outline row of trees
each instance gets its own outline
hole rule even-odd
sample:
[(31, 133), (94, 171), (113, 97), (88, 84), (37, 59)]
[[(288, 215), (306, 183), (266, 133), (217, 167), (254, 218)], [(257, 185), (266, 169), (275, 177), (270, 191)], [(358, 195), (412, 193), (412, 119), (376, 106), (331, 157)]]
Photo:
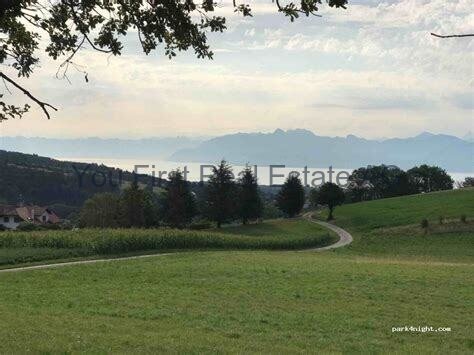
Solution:
[(357, 202), (367, 200), (400, 196), (419, 193), (453, 189), (454, 182), (445, 170), (435, 166), (421, 165), (405, 171), (397, 167), (391, 166), (382, 165), (378, 166), (369, 166), (355, 170), (349, 177), (349, 184), (347, 188), (347, 198), (348, 202)]
[(230, 165), (223, 161), (214, 169), (204, 192), (203, 203), (199, 203), (196, 194), (192, 191), (188, 182), (184, 180), (183, 174), (178, 170), (171, 174), (165, 190), (162, 194), (155, 193), (149, 189), (140, 189), (137, 183), (133, 183), (123, 191), (120, 195), (108, 193), (97, 194), (85, 202), (80, 214), (80, 225), (90, 227), (150, 227), (164, 224), (178, 229), (187, 226), (199, 212), (204, 217), (216, 223), (219, 228), (224, 223), (240, 219), (244, 224), (262, 217), (264, 204), (260, 195), (257, 180), (250, 168), (246, 168), (239, 174), (239, 178), (235, 179)]
[[(236, 180), (229, 164), (222, 160), (219, 165), (213, 168), (212, 174), (201, 195), (197, 196), (179, 170), (172, 173), (164, 191), (157, 195), (151, 188), (140, 189), (137, 183), (133, 183), (120, 194), (104, 193), (96, 195), (85, 202), (80, 215), (81, 226), (94, 227), (151, 227), (159, 225), (167, 225), (172, 227), (181, 228), (188, 226), (197, 216), (216, 223), (219, 228), (222, 224), (240, 220), (243, 224), (261, 219), (264, 209), (264, 202), (259, 190), (257, 179), (250, 168), (243, 169)], [(334, 208), (342, 203), (397, 196), (415, 193), (449, 189), (453, 189), (453, 181), (445, 171), (439, 168), (424, 165), (411, 169), (406, 172), (398, 168), (380, 165), (355, 170), (349, 178), (349, 186), (344, 190), (337, 185), (329, 182), (310, 190), (309, 201), (312, 206), (324, 205), (330, 209), (328, 219), (332, 219)], [(306, 191), (299, 177), (290, 174), (274, 200), (274, 204), (284, 216), (293, 217), (301, 213), (306, 201)]]

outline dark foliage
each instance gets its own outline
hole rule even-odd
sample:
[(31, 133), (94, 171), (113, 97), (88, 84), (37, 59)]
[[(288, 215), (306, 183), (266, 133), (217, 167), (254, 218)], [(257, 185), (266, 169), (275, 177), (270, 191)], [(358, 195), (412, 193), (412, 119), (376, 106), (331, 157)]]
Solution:
[(213, 168), (213, 172), (209, 180), (207, 188), (207, 197), (206, 212), (209, 219), (216, 222), (219, 229), (223, 223), (232, 221), (236, 215), (238, 201), (236, 197), (237, 195), (237, 189), (231, 167), (225, 160), (222, 160), (218, 166)]
[(252, 172), (251, 168), (247, 167), (242, 173), (238, 181), (239, 191), (239, 216), (241, 219), (243, 224), (245, 224), (249, 221), (258, 219), (262, 217), (263, 211), (263, 203), (259, 193), (257, 179)]
[(408, 177), (411, 185), (416, 192), (428, 192), (453, 189), (454, 182), (444, 169), (435, 166), (421, 165), (421, 166), (413, 168), (407, 171)]
[(79, 219), (81, 227), (115, 228), (119, 227), (121, 225), (120, 214), (120, 199), (119, 195), (111, 193), (100, 193), (95, 195), (86, 201), (80, 213)]
[(172, 227), (181, 228), (189, 224), (192, 218), (196, 215), (197, 211), (196, 203), (194, 195), (191, 190), (188, 182), (184, 180), (182, 173), (178, 170), (170, 174), (169, 182), (167, 185), (167, 191), (164, 206), (165, 223)]
[(370, 166), (357, 169), (350, 175), (349, 180), (348, 192), (349, 196), (349, 201), (353, 202), (357, 202), (365, 200), (393, 197), (410, 194), (415, 192), (412, 185), (410, 184), (408, 174), (397, 167), (384, 165), (378, 166)]
[(462, 187), (466, 188), (469, 187), (474, 187), (474, 177), (466, 177), (464, 181), (462, 183)]
[(342, 204), (345, 199), (345, 195), (343, 190), (337, 185), (329, 182), (321, 185), (315, 194), (316, 201), (315, 199), (316, 204), (323, 205), (328, 205), (329, 211), (328, 220), (333, 220), (333, 212), (335, 207)]
[(277, 205), (280, 210), (287, 216), (291, 218), (295, 216), (300, 213), (303, 208), (305, 201), (305, 193), (304, 188), (301, 181), (298, 177), (294, 175), (290, 175), (285, 182), (277, 196)]

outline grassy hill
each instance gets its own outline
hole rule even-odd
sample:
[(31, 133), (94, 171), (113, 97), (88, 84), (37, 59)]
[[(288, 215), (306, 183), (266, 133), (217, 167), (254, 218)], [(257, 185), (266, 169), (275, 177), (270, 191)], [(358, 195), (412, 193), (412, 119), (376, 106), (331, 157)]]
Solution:
[(352, 229), (359, 230), (372, 230), (376, 228), (389, 227), (412, 224), (419, 224), (423, 218), (437, 222), (440, 216), (447, 218), (455, 218), (459, 219), (462, 213), (474, 219), (474, 188), (468, 188), (455, 190), (434, 192), (432, 193), (412, 195), (344, 205), (337, 208), (335, 213), (337, 225), (346, 226)]
[[(344, 206), (336, 210), (336, 222), (351, 232), (355, 239), (351, 247), (328, 252), (262, 251), (194, 251), (147, 259), (85, 265), (12, 273), (0, 273), (0, 315), (0, 353), (62, 353), (66, 352), (109, 353), (354, 353), (473, 353), (472, 320), (474, 316), (474, 267), (472, 222), (462, 223), (456, 221), (462, 213), (473, 218), (473, 190), (456, 191), (383, 200)], [(225, 228), (222, 235), (232, 238), (280, 240), (299, 239), (325, 232), (313, 223), (293, 220), (279, 220), (264, 224)], [(433, 327), (433, 332), (393, 332), (393, 327)], [(419, 224), (420, 218), (430, 218), (430, 229), (425, 235)], [(442, 225), (436, 225), (440, 212), (450, 220)]]
[[(474, 261), (474, 188), (463, 189), (408, 196), (344, 205), (336, 209), (334, 223), (346, 229), (354, 235), (354, 243), (343, 250), (338, 250), (337, 253), (349, 253), (357, 255), (382, 256), (390, 258), (414, 258), (426, 260)], [(425, 217), (430, 224), (426, 231), (421, 228), (421, 221)], [(459, 220), (463, 214), (467, 217), (467, 223), (463, 223)], [(320, 218), (326, 218), (326, 210), (319, 214)]]

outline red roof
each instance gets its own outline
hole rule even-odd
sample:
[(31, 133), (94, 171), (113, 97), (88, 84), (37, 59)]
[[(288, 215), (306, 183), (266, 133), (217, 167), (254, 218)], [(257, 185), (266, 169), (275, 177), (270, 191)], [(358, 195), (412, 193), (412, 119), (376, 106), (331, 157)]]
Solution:
[(54, 224), (60, 222), (60, 218), (50, 209), (46, 207), (36, 206), (24, 206), (20, 207), (12, 206), (7, 206), (3, 205), (5, 206), (0, 206), (0, 216), (18, 216), (25, 221), (34, 223), (37, 222), (42, 223), (41, 217), (46, 213), (48, 216), (48, 222)]
[(18, 214), (16, 210), (16, 206), (0, 205), (0, 216), (17, 216)]

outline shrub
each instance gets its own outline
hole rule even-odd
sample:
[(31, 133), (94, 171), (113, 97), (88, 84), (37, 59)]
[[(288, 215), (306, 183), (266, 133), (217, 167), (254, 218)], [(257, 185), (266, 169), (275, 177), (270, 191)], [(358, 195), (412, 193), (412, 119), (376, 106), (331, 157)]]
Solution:
[(427, 219), (425, 217), (423, 220), (422, 218), (421, 225), (421, 229), (422, 227), (425, 231), (426, 233), (427, 228), (428, 230), (429, 224), (429, 223)]
[(17, 230), (20, 231), (38, 231), (44, 229), (40, 226), (29, 222), (22, 222), (18, 225)]
[(443, 216), (439, 216), (439, 223), (441, 226), (444, 222), (444, 217)]
[(463, 223), (467, 223), (467, 218), (465, 214), (463, 214), (462, 216), (461, 214), (460, 221)]
[(43, 230), (41, 229), (48, 230), (61, 230), (62, 228), (63, 227), (59, 224), (45, 224), (41, 226), (39, 230)]
[(212, 222), (211, 222), (207, 220), (201, 220), (193, 222), (189, 225), (189, 229), (192, 230), (202, 230), (211, 229), (213, 226)]

